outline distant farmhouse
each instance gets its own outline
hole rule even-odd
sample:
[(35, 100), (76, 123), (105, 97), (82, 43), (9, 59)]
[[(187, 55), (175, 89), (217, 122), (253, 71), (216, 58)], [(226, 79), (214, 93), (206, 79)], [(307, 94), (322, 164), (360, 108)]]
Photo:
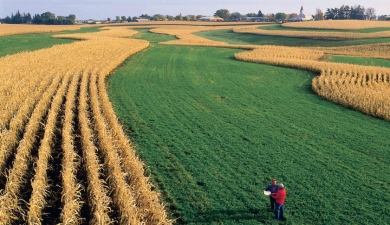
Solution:
[(135, 22), (146, 22), (151, 21), (149, 19), (141, 18), (137, 18), (136, 20), (135, 18)]
[(303, 6), (301, 6), (300, 13), (297, 17), (290, 18), (287, 20), (292, 22), (301, 21), (309, 21), (314, 20), (312, 14), (305, 12), (304, 13)]
[(378, 20), (390, 20), (390, 15), (382, 15), (378, 17)]
[(202, 17), (197, 20), (202, 21), (212, 21), (210, 22), (215, 21), (213, 22), (220, 21), (224, 21), (224, 19), (219, 17)]

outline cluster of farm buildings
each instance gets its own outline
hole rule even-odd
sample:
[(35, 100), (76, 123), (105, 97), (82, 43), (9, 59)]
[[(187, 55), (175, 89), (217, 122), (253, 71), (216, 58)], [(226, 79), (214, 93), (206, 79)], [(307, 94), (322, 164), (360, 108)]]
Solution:
[[(298, 16), (290, 18), (286, 21), (290, 22), (305, 21), (310, 21), (314, 20), (314, 16), (313, 15), (309, 13), (304, 11), (303, 6), (302, 6), (298, 15)], [(265, 22), (270, 21), (269, 17), (241, 17), (237, 20), (239, 21), (254, 22)], [(215, 22), (224, 21), (224, 19), (219, 17), (211, 16), (207, 16), (209, 17), (202, 17), (197, 20), (200, 21), (208, 21)], [(96, 24), (101, 23), (114, 23), (118, 22), (115, 20), (108, 22), (109, 21), (88, 20), (86, 21), (78, 21), (78, 23), (92, 23)], [(390, 19), (390, 15), (383, 15), (378, 17), (378, 20), (388, 20)], [(149, 19), (139, 18), (134, 21), (136, 22), (145, 22), (150, 21)]]

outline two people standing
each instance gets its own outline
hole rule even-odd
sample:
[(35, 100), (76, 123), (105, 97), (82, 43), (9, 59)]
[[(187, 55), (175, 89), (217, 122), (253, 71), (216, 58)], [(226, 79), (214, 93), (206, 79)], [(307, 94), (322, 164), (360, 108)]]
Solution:
[(272, 179), (272, 183), (269, 185), (263, 190), (267, 191), (271, 191), (270, 198), (270, 205), (271, 211), (274, 211), (275, 215), (275, 219), (279, 221), (284, 219), (284, 204), (286, 196), (286, 192), (285, 188), (283, 184), (278, 184), (276, 183), (276, 179)]

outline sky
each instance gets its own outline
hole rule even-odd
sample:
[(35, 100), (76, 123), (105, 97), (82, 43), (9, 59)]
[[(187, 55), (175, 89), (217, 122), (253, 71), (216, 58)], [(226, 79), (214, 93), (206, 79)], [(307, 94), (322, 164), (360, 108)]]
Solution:
[(263, 14), (283, 12), (287, 14), (294, 13), (298, 13), (302, 5), (307, 13), (315, 14), (316, 7), (325, 12), (327, 8), (340, 8), (341, 5), (347, 5), (351, 6), (360, 5), (366, 8), (373, 7), (376, 11), (376, 15), (390, 15), (390, 0), (272, 0), (193, 0), (0, 0), (0, 18), (5, 18), (18, 10), (22, 13), (41, 14), (48, 11), (53, 13), (57, 16), (67, 16), (71, 14), (76, 15), (76, 20), (83, 20), (92, 19), (101, 20), (118, 16), (139, 16), (142, 14), (146, 14), (150, 15), (159, 14), (176, 16), (180, 14), (185, 15), (197, 15), (212, 16), (218, 9), (227, 9), (231, 12), (238, 12), (242, 14), (253, 13), (257, 13), (260, 9)]

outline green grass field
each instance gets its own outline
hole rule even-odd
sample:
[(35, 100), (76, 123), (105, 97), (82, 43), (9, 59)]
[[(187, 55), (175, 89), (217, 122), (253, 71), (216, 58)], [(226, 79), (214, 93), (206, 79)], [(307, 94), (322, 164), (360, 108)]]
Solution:
[[(288, 195), (286, 209), (288, 224), (383, 224), (390, 220), (388, 204), (390, 200), (389, 187), (390, 177), (389, 152), (390, 142), (387, 135), (390, 131), (389, 123), (328, 102), (315, 95), (311, 89), (311, 80), (316, 74), (304, 71), (236, 61), (232, 55), (240, 50), (215, 48), (172, 46), (154, 44), (160, 35), (144, 33), (137, 37), (154, 41), (150, 48), (134, 56), (113, 74), (109, 81), (109, 94), (120, 121), (124, 124), (139, 155), (146, 163), (153, 180), (179, 224), (273, 224), (273, 213), (267, 212), (268, 198), (261, 193), (273, 176), (286, 185)], [(161, 41), (168, 40), (170, 36), (163, 36)]]
[[(390, 131), (390, 123), (339, 106), (318, 97), (311, 91), (311, 79), (317, 75), (306, 71), (235, 61), (233, 54), (242, 50), (215, 48), (159, 45), (156, 42), (171, 40), (175, 37), (148, 33), (146, 29), (140, 29), (141, 34), (134, 36), (151, 41), (151, 47), (127, 60), (108, 80), (110, 98), (119, 117), (137, 150), (138, 155), (145, 161), (150, 175), (177, 224), (273, 224), (273, 213), (268, 211), (268, 197), (262, 194), (262, 190), (274, 177), (285, 184), (287, 190), (286, 209), (287, 224), (386, 224), (390, 219), (390, 195), (389, 154), (390, 142), (387, 136)], [(52, 34), (0, 36), (0, 56), (47, 47), (70, 41), (50, 38)], [(227, 40), (251, 44), (278, 43), (290, 46), (296, 39), (252, 36), (221, 31), (220, 33), (204, 32), (212, 36), (217, 34)], [(381, 61), (333, 56), (328, 60), (371, 65), (388, 65), (386, 60)], [(309, 41), (313, 45), (323, 45), (323, 41)]]
[(231, 44), (246, 44), (269, 45), (297, 46), (315, 46), (322, 47), (343, 46), (369, 44), (383, 43), (390, 42), (390, 38), (367, 39), (349, 40), (317, 40), (305, 38), (282, 37), (280, 36), (270, 36), (251, 34), (245, 34), (235, 33), (231, 30), (219, 30), (217, 31), (208, 31), (200, 32), (196, 33), (196, 35), (213, 40), (227, 42)]
[(267, 25), (259, 27), (260, 28), (266, 30), (279, 30), (290, 31), (288, 30), (295, 31), (300, 31), (319, 32), (343, 32), (362, 33), (368, 33), (385, 31), (389, 31), (390, 29), (390, 28), (371, 28), (356, 30), (348, 30), (328, 29), (324, 29), (304, 28), (295, 28), (285, 27), (279, 24), (274, 24), (272, 25)]
[(88, 28), (81, 28), (80, 30), (66, 31), (59, 32), (53, 33), (46, 33), (28, 34), (18, 35), (4, 36), (0, 36), (0, 57), (10, 54), (14, 54), (19, 52), (28, 51), (33, 51), (38, 49), (47, 48), (57, 44), (62, 44), (71, 43), (75, 40), (67, 39), (58, 39), (52, 38), (52, 35), (57, 34), (75, 33), (92, 32), (97, 32), (100, 27), (90, 27)]

